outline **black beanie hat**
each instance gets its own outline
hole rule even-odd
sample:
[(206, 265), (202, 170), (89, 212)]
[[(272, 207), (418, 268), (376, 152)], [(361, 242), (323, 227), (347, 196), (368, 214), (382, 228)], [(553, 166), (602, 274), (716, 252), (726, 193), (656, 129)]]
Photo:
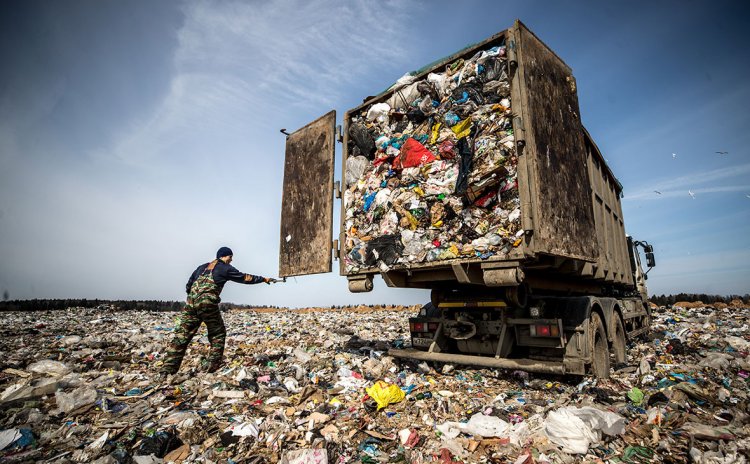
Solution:
[(216, 254), (216, 258), (219, 259), (226, 256), (230, 256), (234, 254), (233, 253), (232, 250), (228, 247), (220, 247)]

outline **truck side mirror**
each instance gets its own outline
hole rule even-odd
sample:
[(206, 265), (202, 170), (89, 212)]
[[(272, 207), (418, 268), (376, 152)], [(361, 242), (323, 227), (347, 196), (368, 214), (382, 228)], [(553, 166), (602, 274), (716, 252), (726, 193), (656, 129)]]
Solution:
[(655, 259), (654, 254), (652, 251), (648, 251), (647, 253), (646, 251), (646, 256), (647, 266), (650, 268), (655, 267)]

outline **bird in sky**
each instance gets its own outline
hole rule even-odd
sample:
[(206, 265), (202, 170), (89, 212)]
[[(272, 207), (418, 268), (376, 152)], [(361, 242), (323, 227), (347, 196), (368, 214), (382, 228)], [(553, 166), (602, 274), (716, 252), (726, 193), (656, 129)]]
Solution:
[(692, 199), (695, 199), (695, 195), (690, 189), (688, 192)]
[(677, 155), (676, 153), (672, 153), (672, 157), (674, 160), (677, 156)]
[(749, 198), (750, 198), (750, 194), (747, 194), (746, 197)]
[(660, 191), (656, 190), (654, 190), (654, 192), (660, 195), (662, 194)]
[(715, 153), (722, 155), (724, 155), (728, 154), (728, 151), (716, 151)]

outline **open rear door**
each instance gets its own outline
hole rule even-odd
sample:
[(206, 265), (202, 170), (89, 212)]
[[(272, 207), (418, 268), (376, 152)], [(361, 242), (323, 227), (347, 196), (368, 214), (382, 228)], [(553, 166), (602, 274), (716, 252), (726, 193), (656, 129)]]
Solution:
[(279, 266), (279, 275), (283, 277), (331, 272), (332, 268), (332, 227), (333, 211), (332, 194), (333, 190), (335, 143), (334, 137), (336, 117), (336, 111), (332, 111), (291, 134), (287, 137), (284, 174), (281, 223)]
[(591, 187), (587, 165), (587, 154), (581, 121), (575, 82), (570, 68), (518, 20), (513, 29), (516, 43), (524, 113), (525, 153), (530, 172), (531, 194), (534, 198), (534, 219), (535, 251), (593, 262), (598, 256), (598, 248), (592, 201)]

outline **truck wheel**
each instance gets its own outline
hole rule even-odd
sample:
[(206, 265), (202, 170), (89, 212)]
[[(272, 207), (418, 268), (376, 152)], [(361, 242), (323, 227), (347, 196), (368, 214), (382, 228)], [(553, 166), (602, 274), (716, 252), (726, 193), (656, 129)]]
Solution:
[(591, 368), (591, 372), (595, 377), (605, 379), (610, 377), (610, 355), (604, 325), (599, 314), (595, 312), (590, 316), (591, 332), (593, 335), (593, 356)]
[(425, 317), (439, 317), (440, 315), (440, 310), (431, 302), (424, 305), (423, 306), (419, 314)]
[(626, 346), (626, 340), (624, 328), (622, 321), (618, 315), (614, 314), (615, 319), (614, 338), (612, 346), (612, 349), (614, 357), (615, 365), (627, 363)]

